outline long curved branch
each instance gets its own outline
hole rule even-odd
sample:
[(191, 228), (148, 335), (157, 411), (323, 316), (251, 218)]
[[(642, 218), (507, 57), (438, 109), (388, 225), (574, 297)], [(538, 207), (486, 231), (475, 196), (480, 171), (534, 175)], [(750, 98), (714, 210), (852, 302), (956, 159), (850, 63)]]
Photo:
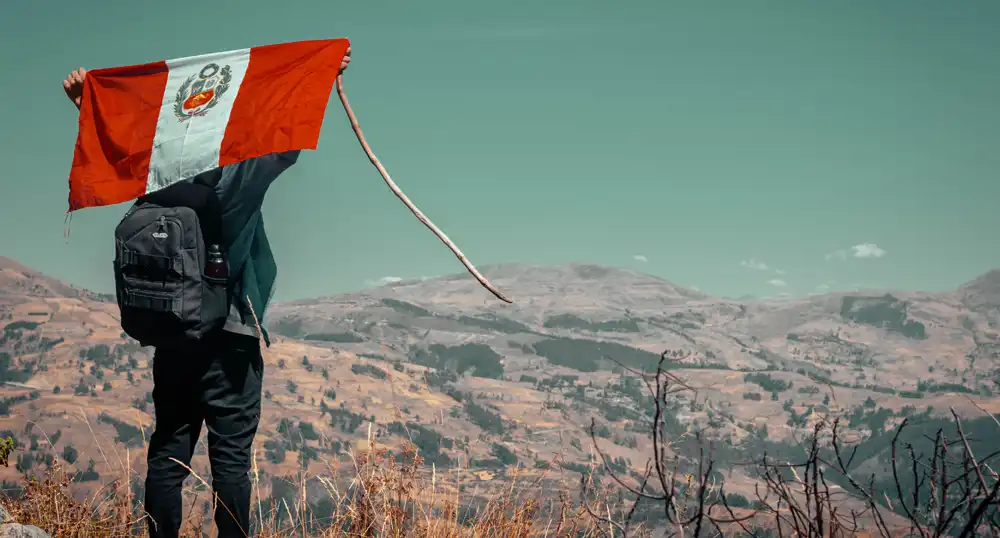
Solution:
[(453, 253), (465, 267), (479, 282), (483, 286), (499, 299), (507, 303), (513, 302), (489, 282), (475, 267), (455, 244), (451, 241), (449, 237), (428, 219), (408, 198), (392, 180), (386, 170), (377, 158), (365, 139), (356, 117), (351, 108), (343, 86), (342, 76), (338, 76), (336, 80), (336, 88), (340, 99), (358, 140), (372, 163), (378, 170), (388, 186), (397, 197), (403, 202), (416, 218), (434, 233)]

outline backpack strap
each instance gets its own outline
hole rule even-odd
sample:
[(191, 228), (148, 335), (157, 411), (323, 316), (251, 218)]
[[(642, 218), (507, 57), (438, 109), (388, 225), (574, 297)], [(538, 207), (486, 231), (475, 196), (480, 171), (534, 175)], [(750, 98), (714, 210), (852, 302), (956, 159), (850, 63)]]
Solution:
[(164, 272), (172, 270), (180, 274), (180, 264), (176, 257), (172, 257), (144, 254), (135, 251), (126, 247), (121, 247), (121, 253), (120, 264), (122, 267), (132, 265), (147, 268), (152, 268)]
[(140, 270), (146, 276), (152, 277), (158, 280), (165, 280), (169, 272), (179, 278), (183, 276), (183, 269), (181, 260), (174, 257), (159, 256), (140, 253), (126, 247), (120, 245), (119, 269), (123, 270), (127, 267), (134, 267)]
[(173, 298), (156, 297), (144, 294), (139, 294), (129, 291), (123, 298), (124, 306), (128, 307), (168, 313), (176, 311), (179, 307), (177, 299)]

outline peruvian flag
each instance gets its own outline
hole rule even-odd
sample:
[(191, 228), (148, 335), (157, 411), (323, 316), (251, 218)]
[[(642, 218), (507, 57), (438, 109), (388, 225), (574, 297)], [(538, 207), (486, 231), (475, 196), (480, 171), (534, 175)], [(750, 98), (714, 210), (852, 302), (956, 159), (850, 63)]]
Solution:
[(70, 176), (69, 210), (126, 202), (209, 170), (272, 153), (316, 148), (330, 94), (350, 42), (346, 38), (278, 44), (139, 65), (89, 71), (86, 75), (79, 118), (79, 129)]

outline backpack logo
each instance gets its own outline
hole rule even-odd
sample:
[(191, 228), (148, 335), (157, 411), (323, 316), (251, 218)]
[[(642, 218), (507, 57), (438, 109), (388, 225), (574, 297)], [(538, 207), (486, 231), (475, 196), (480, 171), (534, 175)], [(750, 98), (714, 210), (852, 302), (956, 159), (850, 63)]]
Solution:
[(168, 234), (164, 232), (154, 232), (153, 234), (152, 232), (152, 237), (156, 239), (164, 239), (168, 237)]
[(232, 78), (230, 66), (221, 67), (213, 62), (203, 67), (197, 74), (191, 75), (181, 86), (175, 96), (174, 113), (182, 122), (193, 117), (204, 115), (217, 104), (222, 95), (228, 90)]

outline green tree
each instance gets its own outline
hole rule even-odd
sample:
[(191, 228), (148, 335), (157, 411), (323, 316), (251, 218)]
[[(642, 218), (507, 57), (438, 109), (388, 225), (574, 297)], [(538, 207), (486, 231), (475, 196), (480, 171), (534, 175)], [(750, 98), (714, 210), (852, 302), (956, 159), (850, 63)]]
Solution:
[(517, 464), (518, 460), (517, 456), (512, 451), (502, 444), (497, 443), (493, 443), (491, 447), (491, 453), (505, 465), (513, 465)]
[(64, 446), (62, 453), (62, 457), (66, 462), (70, 464), (74, 464), (78, 459), (79, 454), (76, 448), (72, 444), (68, 443)]

